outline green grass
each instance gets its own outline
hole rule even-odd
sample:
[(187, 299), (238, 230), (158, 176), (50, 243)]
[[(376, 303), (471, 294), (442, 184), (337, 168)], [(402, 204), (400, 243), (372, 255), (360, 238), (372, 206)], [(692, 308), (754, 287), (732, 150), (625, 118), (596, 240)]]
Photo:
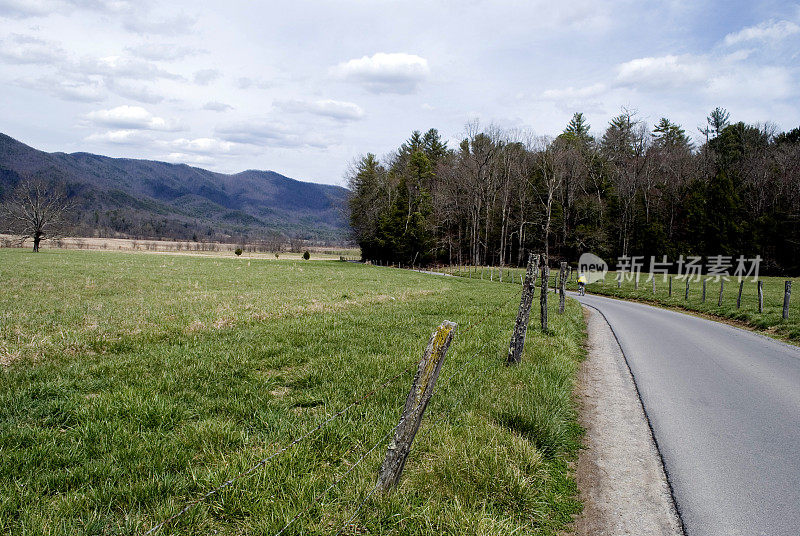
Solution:
[[(516, 313), (519, 287), (339, 262), (266, 261), (79, 251), (0, 250), (0, 465), (0, 534), (140, 534), (230, 477), (250, 467), (392, 375), (417, 362), (433, 328), (447, 318), (463, 328), (487, 320), (455, 338), (399, 488), (394, 493), (369, 499), (344, 534), (558, 534), (581, 508), (569, 465), (581, 443), (572, 396), (574, 374), (583, 354), (584, 327), (580, 307), (572, 302), (562, 317), (551, 312), (551, 334), (538, 333), (533, 316), (523, 363), (511, 369), (502, 365)], [(411, 381), (409, 373), (265, 466), (197, 506), (158, 534), (274, 534), (394, 427)], [(385, 443), (283, 534), (335, 534), (371, 489), (386, 447)]]

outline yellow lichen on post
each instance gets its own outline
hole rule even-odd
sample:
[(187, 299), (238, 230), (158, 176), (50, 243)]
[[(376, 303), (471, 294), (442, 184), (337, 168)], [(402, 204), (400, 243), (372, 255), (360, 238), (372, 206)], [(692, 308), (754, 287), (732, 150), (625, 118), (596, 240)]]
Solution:
[(385, 458), (378, 475), (377, 488), (382, 491), (387, 491), (397, 485), (401, 475), (414, 438), (419, 428), (425, 410), (430, 399), (445, 356), (453, 338), (456, 324), (445, 320), (431, 336), (418, 367), (412, 386), (403, 409), (399, 423), (389, 444)]

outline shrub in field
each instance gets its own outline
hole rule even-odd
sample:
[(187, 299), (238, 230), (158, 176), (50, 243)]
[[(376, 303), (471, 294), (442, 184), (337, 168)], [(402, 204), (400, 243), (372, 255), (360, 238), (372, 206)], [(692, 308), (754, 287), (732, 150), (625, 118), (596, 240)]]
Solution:
[(235, 253), (236, 256), (240, 256), (242, 253), (243, 252), (242, 248), (238, 247), (240, 248), (236, 248), (234, 253)]
[(310, 258), (310, 253), (307, 249), (303, 254), (303, 259), (305, 260), (309, 260)]

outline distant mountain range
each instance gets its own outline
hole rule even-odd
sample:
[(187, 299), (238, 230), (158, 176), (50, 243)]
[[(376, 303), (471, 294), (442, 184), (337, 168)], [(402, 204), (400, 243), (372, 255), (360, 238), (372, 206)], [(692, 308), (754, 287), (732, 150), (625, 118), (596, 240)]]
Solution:
[(62, 182), (79, 207), (77, 227), (79, 233), (88, 235), (207, 240), (253, 240), (280, 237), (342, 242), (348, 237), (348, 228), (343, 211), (348, 191), (341, 187), (297, 181), (271, 171), (248, 170), (231, 176), (185, 165), (156, 161), (108, 157), (87, 153), (48, 153), (34, 149), (4, 134), (0, 134), (0, 201), (23, 177), (39, 175)]

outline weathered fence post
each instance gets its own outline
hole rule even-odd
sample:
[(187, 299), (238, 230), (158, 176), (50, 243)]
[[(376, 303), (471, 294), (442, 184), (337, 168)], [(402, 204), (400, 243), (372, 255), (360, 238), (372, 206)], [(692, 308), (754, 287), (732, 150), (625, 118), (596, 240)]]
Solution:
[(737, 299), (737, 303), (736, 308), (739, 309), (741, 305), (741, 300), (743, 289), (744, 279), (740, 280), (740, 281)]
[(669, 276), (669, 285), (668, 296), (671, 297), (672, 295), (672, 276)]
[(782, 316), (783, 319), (788, 319), (789, 313), (789, 306), (791, 293), (791, 289), (792, 281), (788, 280), (785, 283), (785, 289), (783, 305)]
[(721, 307), (722, 305), (723, 294), (724, 288), (724, 279), (720, 278), (720, 289), (718, 303), (718, 307)]
[(635, 275), (634, 282), (634, 286), (636, 291), (638, 291), (639, 285), (639, 275), (638, 271)]
[(566, 288), (567, 266), (567, 262), (560, 262), (559, 281), (559, 290), (560, 294), (559, 299), (559, 314), (563, 314), (565, 309), (565, 294)]
[(759, 313), (763, 313), (763, 282), (759, 280), (757, 284), (758, 296), (758, 307)]
[(622, 274), (618, 274), (617, 277), (617, 287), (618, 289), (622, 287), (621, 286)]
[(652, 280), (652, 292), (655, 296), (656, 292), (656, 283), (654, 274), (651, 274)]
[(490, 268), (490, 281), (492, 281), (493, 283), (494, 269), (492, 265)]
[(688, 300), (689, 294), (689, 287), (690, 283), (689, 278), (688, 276), (686, 280), (685, 293), (685, 300)]
[(707, 279), (703, 279), (702, 286), (702, 303), (705, 303), (706, 299), (706, 295)]
[(499, 271), (499, 282), (502, 283), (503, 281), (503, 268), (504, 267), (500, 266)]
[(385, 492), (390, 490), (398, 484), (415, 436), (420, 426), (424, 412), (433, 393), (445, 355), (453, 338), (457, 324), (445, 320), (431, 336), (420, 362), (398, 424), (390, 441), (385, 458), (380, 469), (376, 486), (379, 491)]
[(547, 254), (541, 256), (541, 285), (540, 308), (541, 330), (546, 333), (548, 329), (548, 322), (547, 297), (549, 281), (549, 268)]
[(529, 253), (528, 263), (522, 290), (520, 306), (511, 339), (507, 361), (507, 365), (518, 364), (521, 360), (529, 320), (530, 312), (536, 280), (536, 273), (539, 256)]

